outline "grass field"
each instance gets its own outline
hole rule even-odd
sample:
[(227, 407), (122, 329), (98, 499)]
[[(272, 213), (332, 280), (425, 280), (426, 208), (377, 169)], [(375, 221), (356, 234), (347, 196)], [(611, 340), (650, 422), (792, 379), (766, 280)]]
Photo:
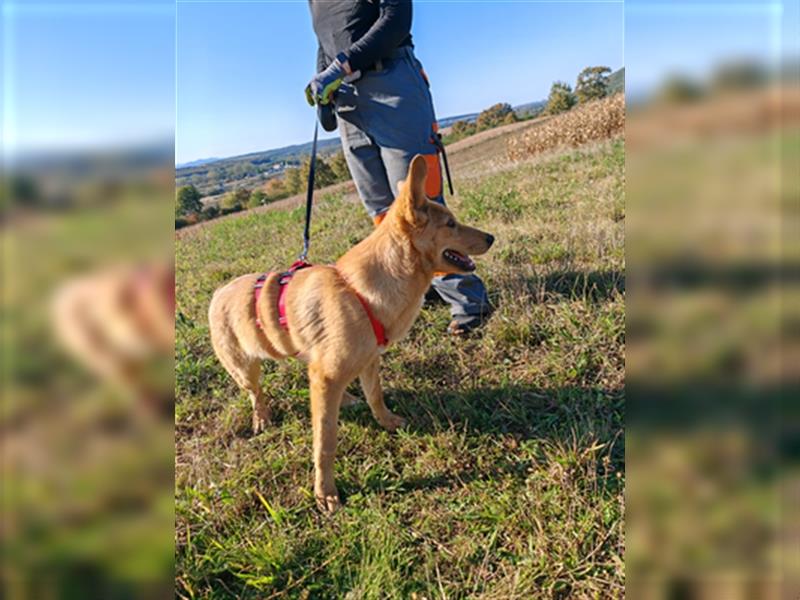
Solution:
[[(408, 419), (408, 429), (389, 435), (373, 419), (365, 403), (343, 409), (335, 474), (345, 507), (331, 518), (317, 512), (312, 494), (311, 438), (307, 383), (302, 363), (267, 364), (263, 385), (273, 402), (274, 426), (256, 437), (250, 433), (250, 405), (215, 359), (209, 341), (206, 314), (212, 290), (238, 274), (286, 267), (299, 251), (303, 209), (288, 208), (244, 214), (183, 232), (177, 239), (176, 454), (176, 593), (183, 598), (603, 598), (624, 596), (624, 196), (624, 145), (617, 139), (510, 163), (503, 153), (475, 147), (450, 153), (458, 195), (449, 202), (460, 219), (494, 233), (498, 242), (477, 264), (497, 310), (486, 328), (470, 339), (449, 339), (444, 333), (450, 311), (441, 303), (425, 307), (407, 339), (389, 349), (382, 370), (389, 408)], [(371, 224), (352, 193), (318, 194), (312, 230), (312, 261), (333, 261), (370, 231)]]

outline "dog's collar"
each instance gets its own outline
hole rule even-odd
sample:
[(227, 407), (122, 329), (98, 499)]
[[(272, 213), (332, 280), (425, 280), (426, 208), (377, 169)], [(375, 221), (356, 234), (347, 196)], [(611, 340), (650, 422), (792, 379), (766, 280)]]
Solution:
[[(313, 265), (299, 259), (286, 271), (280, 274), (278, 282), (279, 288), (277, 304), (279, 323), (284, 329), (288, 330), (288, 324), (286, 313), (285, 293), (288, 284), (296, 272)], [(349, 289), (353, 292), (361, 304), (368, 318), (379, 347), (387, 347), (389, 342), (384, 326), (375, 316), (365, 298), (350, 285), (338, 269), (334, 267), (347, 284)], [(254, 295), (254, 307), (258, 326), (263, 329), (258, 312), (258, 302), (264, 283), (271, 273), (269, 272), (261, 275), (255, 282), (253, 291)]]

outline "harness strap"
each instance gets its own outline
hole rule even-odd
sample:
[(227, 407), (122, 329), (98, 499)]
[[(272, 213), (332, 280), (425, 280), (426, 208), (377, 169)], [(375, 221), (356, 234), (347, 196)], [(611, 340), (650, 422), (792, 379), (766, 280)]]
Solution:
[[(286, 306), (285, 295), (287, 286), (297, 271), (312, 266), (304, 260), (298, 260), (286, 271), (280, 274), (278, 281), (279, 287), (277, 304), (279, 325), (288, 331), (288, 323), (286, 315)], [(368, 318), (377, 342), (380, 347), (387, 347), (389, 342), (384, 326), (375, 316), (364, 297), (348, 285), (361, 304)], [(266, 279), (270, 276), (270, 271), (259, 276), (254, 285), (254, 303), (257, 325), (263, 329), (258, 313), (258, 301)]]
[(374, 315), (365, 299), (357, 292), (354, 289), (353, 292), (362, 305), (371, 325), (377, 342), (380, 347), (384, 347), (388, 346), (389, 341), (386, 335), (384, 326)]
[[(288, 323), (286, 315), (285, 294), (287, 285), (297, 271), (312, 266), (311, 264), (303, 260), (297, 260), (292, 264), (288, 270), (280, 274), (278, 280), (279, 286), (278, 299), (277, 303), (278, 307), (279, 323), (284, 329), (288, 330)], [(268, 272), (259, 276), (254, 285), (254, 296), (256, 319), (258, 326), (263, 329), (258, 314), (257, 304), (263, 287), (266, 280), (273, 272)]]

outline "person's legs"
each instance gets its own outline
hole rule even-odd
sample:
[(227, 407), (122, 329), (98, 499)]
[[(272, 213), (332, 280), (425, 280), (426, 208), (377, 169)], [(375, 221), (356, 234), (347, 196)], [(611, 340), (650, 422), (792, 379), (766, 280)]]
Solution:
[(339, 125), (343, 151), (350, 172), (361, 200), (370, 217), (374, 218), (389, 209), (394, 197), (381, 156), (380, 148), (373, 144), (370, 138), (354, 124), (340, 119)]
[[(429, 168), (426, 193), (433, 199), (444, 204), (440, 160), (433, 140), (435, 115), (428, 85), (421, 73), (421, 66), (410, 50), (404, 57), (390, 61), (384, 73), (366, 75), (351, 86), (342, 86), (337, 104), (342, 140), (348, 165), (362, 200), (372, 218), (388, 209), (398, 192), (397, 186), (399, 181), (405, 180), (411, 160), (417, 153), (426, 156)], [(470, 329), (491, 311), (484, 283), (475, 275), (448, 274), (436, 277), (432, 285), (442, 299), (450, 304), (454, 321)]]

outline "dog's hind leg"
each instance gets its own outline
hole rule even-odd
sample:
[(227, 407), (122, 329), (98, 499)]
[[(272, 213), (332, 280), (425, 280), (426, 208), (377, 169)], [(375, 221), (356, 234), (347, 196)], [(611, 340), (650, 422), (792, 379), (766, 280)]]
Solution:
[(260, 381), (261, 375), (261, 364), (259, 360), (254, 360), (247, 365), (246, 370), (246, 383), (245, 388), (249, 393), (253, 409), (252, 422), (253, 432), (258, 433), (266, 429), (271, 420), (271, 410), (267, 402), (261, 389)]
[(270, 408), (265, 399), (260, 385), (261, 367), (260, 360), (247, 357), (237, 350), (233, 351), (229, 348), (225, 348), (228, 352), (217, 351), (218, 358), (228, 372), (238, 385), (249, 394), (253, 410), (252, 419), (253, 432), (258, 433), (266, 428), (272, 418)]
[(360, 374), (359, 379), (368, 404), (374, 416), (380, 425), (389, 431), (393, 431), (406, 425), (406, 421), (401, 417), (391, 412), (386, 406), (384, 402), (383, 393), (379, 375), (380, 357), (375, 357)]
[(320, 509), (326, 512), (333, 512), (341, 506), (334, 478), (334, 461), (336, 452), (339, 410), (343, 392), (347, 384), (347, 381), (338, 381), (327, 376), (318, 364), (312, 363), (309, 367), (309, 375), (311, 399), (311, 416), (313, 432), (313, 448), (315, 472), (314, 494)]

